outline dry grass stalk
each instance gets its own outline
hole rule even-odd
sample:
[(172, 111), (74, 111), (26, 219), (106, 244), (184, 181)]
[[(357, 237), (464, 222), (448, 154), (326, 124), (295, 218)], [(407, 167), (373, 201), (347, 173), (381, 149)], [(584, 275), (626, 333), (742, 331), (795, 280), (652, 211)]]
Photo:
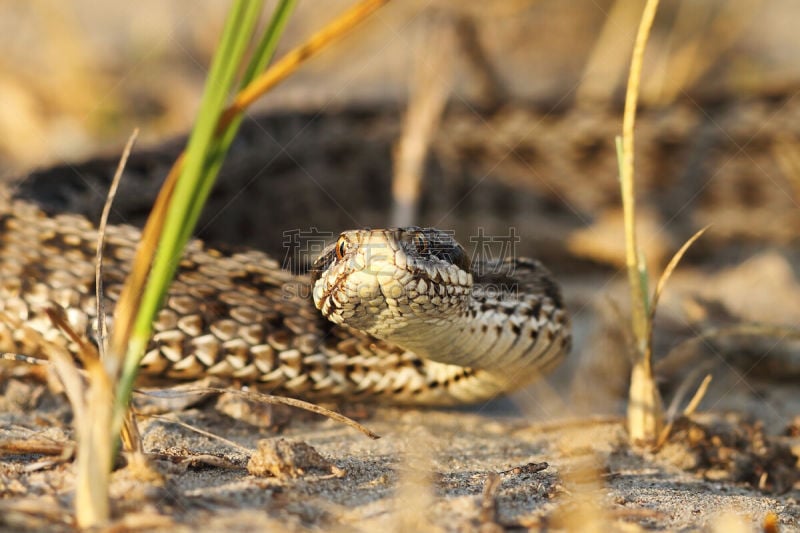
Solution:
[(455, 36), (453, 22), (448, 18), (437, 17), (426, 26), (424, 36), (419, 46), (408, 107), (403, 124), (402, 135), (394, 151), (394, 163), (392, 187), (393, 206), (392, 225), (396, 227), (409, 226), (416, 222), (423, 170), (431, 139), (438, 126), (452, 87)]
[[(125, 145), (109, 189), (99, 223), (96, 250), (95, 270), (96, 322), (97, 347), (101, 361), (106, 361), (106, 349), (107, 323), (104, 306), (103, 283), (103, 258), (105, 235), (112, 205), (115, 197), (128, 159), (138, 136), (139, 129), (135, 128)], [(125, 448), (138, 454), (142, 452), (141, 440), (135, 420), (132, 416), (128, 415), (125, 421), (122, 434), (122, 438)], [(116, 391), (116, 380), (112, 380), (113, 386)], [(144, 461), (138, 455), (136, 461)]]
[[(79, 526), (84, 527), (107, 522), (110, 516), (108, 496), (108, 488), (114, 452), (112, 441), (107, 437), (112, 424), (116, 379), (108, 373), (99, 357), (104, 353), (105, 318), (102, 303), (103, 299), (102, 284), (102, 261), (105, 231), (111, 206), (129, 156), (139, 132), (135, 129), (126, 143), (108, 193), (98, 232), (96, 268), (97, 328), (99, 353), (95, 353), (93, 346), (81, 341), (81, 353), (97, 355), (91, 359), (84, 357), (84, 364), (87, 371), (88, 387), (84, 394), (86, 415), (76, 426), (77, 448), (76, 520)], [(126, 433), (126, 441), (129, 447), (140, 448), (136, 439), (130, 438), (133, 432), (130, 428)]]
[(65, 349), (52, 345), (48, 353), (56, 371), (65, 388), (65, 392), (72, 406), (77, 445), (77, 467), (76, 478), (75, 515), (77, 526), (84, 528), (107, 522), (110, 512), (107, 490), (110, 479), (113, 450), (109, 442), (108, 433), (111, 423), (113, 399), (113, 385), (101, 363), (96, 349), (72, 329), (62, 310), (58, 308), (46, 311), (53, 323), (79, 345), (78, 354), (85, 369), (86, 381), (82, 378), (81, 373)]
[[(66, 393), (72, 407), (77, 444), (77, 472), (75, 506), (78, 527), (87, 527), (106, 522), (110, 512), (107, 492), (114, 452), (108, 433), (111, 426), (115, 379), (108, 374), (102, 363), (97, 349), (83, 337), (73, 330), (61, 308), (50, 308), (47, 313), (53, 323), (79, 346), (78, 355), (85, 370), (81, 371), (69, 355), (62, 349), (53, 348), (49, 353), (56, 372), (64, 385)], [(111, 203), (138, 132), (134, 131), (127, 143), (122, 155), (109, 192), (98, 237), (96, 275), (98, 282), (97, 294), (98, 306), (98, 334), (104, 330), (102, 319), (102, 253), (105, 228)]]
[[(652, 363), (652, 343), (653, 325), (658, 302), (666, 284), (686, 251), (709, 227), (704, 228), (695, 233), (675, 254), (659, 278), (652, 300), (648, 302), (647, 285), (647, 270), (637, 244), (635, 224), (634, 161), (634, 126), (644, 52), (658, 5), (658, 0), (648, 0), (643, 11), (632, 55), (623, 120), (623, 135), (618, 147), (620, 154), (620, 175), (625, 229), (626, 263), (632, 302), (632, 323), (635, 357), (632, 368), (627, 417), (629, 434), (632, 442), (650, 445), (659, 444), (669, 432), (664, 430), (664, 413), (662, 401), (653, 376)], [(709, 382), (705, 381), (694, 397), (698, 404)]]
[(648, 0), (643, 11), (633, 51), (626, 94), (621, 149), (620, 175), (625, 229), (626, 251), (626, 262), (632, 302), (632, 323), (636, 346), (636, 358), (633, 365), (629, 395), (628, 416), (628, 431), (632, 441), (651, 444), (656, 442), (663, 425), (663, 408), (659, 392), (654, 381), (650, 359), (648, 355), (648, 307), (646, 287), (646, 273), (643, 260), (640, 256), (636, 240), (635, 223), (634, 162), (634, 126), (644, 51), (659, 2), (655, 0)]
[(98, 227), (95, 266), (95, 280), (96, 314), (97, 319), (96, 327), (97, 345), (101, 359), (105, 359), (105, 341), (107, 334), (107, 327), (103, 295), (103, 258), (105, 235), (113, 201), (116, 196), (123, 172), (133, 147), (139, 134), (139, 129), (135, 127), (125, 146), (111, 183), (106, 199)]

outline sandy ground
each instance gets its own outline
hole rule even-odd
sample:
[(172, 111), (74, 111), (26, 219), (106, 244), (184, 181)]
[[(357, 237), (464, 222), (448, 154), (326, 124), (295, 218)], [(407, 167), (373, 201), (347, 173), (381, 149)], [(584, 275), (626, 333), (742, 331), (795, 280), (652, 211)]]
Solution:
[[(282, 430), (259, 427), (221, 415), (211, 402), (202, 408), (192, 408), (170, 416), (236, 442), (236, 447), (161, 420), (147, 419), (142, 425), (145, 448), (153, 459), (151, 472), (129, 467), (115, 472), (112, 491), (117, 526), (137, 530), (252, 530), (258, 526), (300, 531), (324, 529), (357, 530), (495, 531), (499, 528), (590, 530), (714, 530), (732, 513), (743, 526), (758, 528), (773, 514), (785, 532), (800, 529), (800, 511), (795, 490), (779, 494), (730, 479), (732, 469), (700, 467), (685, 470), (698, 456), (697, 447), (688, 446), (685, 435), (655, 455), (630, 449), (621, 419), (592, 417), (535, 424), (520, 416), (497, 416), (490, 405), (470, 411), (428, 411), (382, 408), (361, 412), (361, 422), (382, 437), (376, 441), (333, 421), (314, 419), (297, 412), (272, 414), (281, 419)], [(67, 530), (73, 485), (72, 464), (34, 454), (10, 454), (3, 457), (0, 523), (4, 530), (30, 529)], [(42, 397), (35, 412), (13, 402), (40, 397), (38, 387), (12, 380), (5, 389), (2, 423), (4, 444), (15, 438), (33, 442), (64, 442), (65, 409), (59, 398)], [(310, 465), (304, 457), (274, 459), (285, 471), (281, 477), (248, 474), (247, 464), (262, 439), (307, 443), (331, 464)], [(716, 418), (705, 415), (704, 423), (711, 425)], [(496, 474), (498, 484), (486, 492)]]

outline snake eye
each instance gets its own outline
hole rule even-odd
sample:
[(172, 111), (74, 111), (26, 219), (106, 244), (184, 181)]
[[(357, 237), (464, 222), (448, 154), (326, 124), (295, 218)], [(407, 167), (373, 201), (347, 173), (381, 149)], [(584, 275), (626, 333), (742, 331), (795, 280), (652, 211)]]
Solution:
[(336, 244), (335, 250), (336, 252), (336, 256), (338, 260), (342, 260), (345, 253), (346, 249), (347, 242), (343, 236), (340, 236)]
[(428, 240), (422, 232), (415, 232), (413, 238), (413, 243), (418, 253), (424, 253), (428, 251)]

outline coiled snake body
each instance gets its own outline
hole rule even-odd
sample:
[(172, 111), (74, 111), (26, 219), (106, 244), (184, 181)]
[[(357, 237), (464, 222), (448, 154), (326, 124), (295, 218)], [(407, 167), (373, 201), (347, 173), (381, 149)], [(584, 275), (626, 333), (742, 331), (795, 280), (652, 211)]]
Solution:
[[(309, 278), (282, 270), (276, 261), (257, 251), (221, 253), (192, 240), (182, 260), (178, 273), (154, 326), (154, 336), (141, 365), (144, 377), (188, 380), (213, 375), (258, 385), (263, 389), (296, 397), (361, 399), (374, 398), (395, 403), (446, 404), (475, 402), (524, 385), (558, 363), (570, 347), (569, 325), (558, 287), (538, 262), (521, 259), (471, 263), (464, 249), (446, 233), (435, 229), (408, 229), (347, 231), (316, 260)], [(94, 261), (97, 231), (86, 219), (76, 215), (47, 216), (32, 204), (16, 201), (3, 206), (0, 216), (0, 350), (40, 357), (51, 351), (77, 349), (44, 313), (47, 306), (61, 305), (76, 331), (91, 331), (95, 317)], [(104, 257), (104, 297), (109, 315), (118, 297), (139, 239), (139, 231), (129, 226), (109, 226)]]

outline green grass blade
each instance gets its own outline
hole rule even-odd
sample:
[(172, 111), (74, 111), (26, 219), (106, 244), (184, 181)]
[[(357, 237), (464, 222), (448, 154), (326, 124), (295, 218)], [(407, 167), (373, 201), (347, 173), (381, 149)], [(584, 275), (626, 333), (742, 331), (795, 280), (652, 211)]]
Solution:
[(131, 336), (121, 380), (117, 404), (121, 408), (127, 404), (140, 361), (150, 336), (153, 321), (176, 270), (183, 247), (197, 220), (195, 205), (202, 204), (205, 200), (201, 193), (210, 190), (210, 186), (203, 186), (202, 181), (210, 177), (204, 170), (219, 118), (234, 87), (235, 76), (260, 14), (263, 2), (240, 0), (235, 2), (226, 21), (220, 45), (212, 63), (195, 125), (188, 143), (184, 168), (175, 190), (166, 218), (159, 244)]
[[(273, 56), (289, 18), (298, 0), (281, 0), (277, 6), (239, 84), (240, 89), (246, 86), (267, 67)], [(238, 114), (230, 122), (224, 132), (214, 141), (208, 157), (202, 188), (199, 192), (199, 196), (205, 199), (208, 195), (228, 151), (237, 133), (243, 118), (242, 114)], [(198, 218), (205, 202), (194, 202), (188, 217), (193, 220)], [(186, 232), (182, 237), (185, 243), (188, 240), (194, 228), (187, 225)]]

